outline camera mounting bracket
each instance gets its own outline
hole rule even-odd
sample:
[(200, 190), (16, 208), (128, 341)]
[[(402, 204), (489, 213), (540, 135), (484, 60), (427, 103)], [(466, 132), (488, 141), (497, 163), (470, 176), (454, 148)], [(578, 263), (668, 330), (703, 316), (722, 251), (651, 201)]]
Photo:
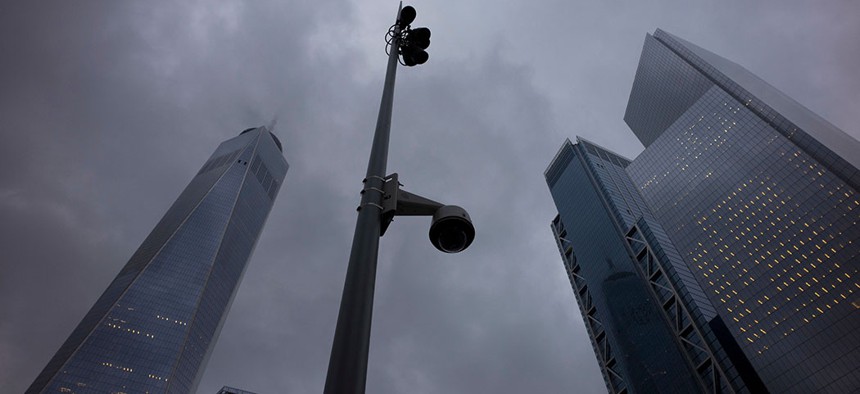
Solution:
[(383, 186), (383, 195), (381, 216), (382, 218), (380, 236), (384, 235), (388, 227), (393, 220), (394, 216), (433, 216), (436, 211), (445, 204), (440, 203), (418, 195), (403, 190), (399, 182), (397, 173), (393, 173), (385, 177), (385, 182)]

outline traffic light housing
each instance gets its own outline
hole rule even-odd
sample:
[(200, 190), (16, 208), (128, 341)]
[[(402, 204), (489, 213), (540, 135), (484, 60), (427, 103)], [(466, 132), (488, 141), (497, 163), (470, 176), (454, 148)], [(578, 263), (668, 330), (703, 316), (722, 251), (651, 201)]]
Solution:
[(412, 29), (410, 25), (414, 20), (416, 16), (416, 12), (414, 8), (410, 6), (406, 6), (401, 11), (397, 24), (401, 30), (399, 49), (403, 64), (407, 66), (413, 66), (423, 64), (429, 59), (429, 54), (424, 50), (429, 47), (431, 33), (429, 29), (425, 27), (421, 27)]
[(414, 8), (410, 6), (405, 6), (400, 12), (400, 16), (397, 23), (401, 29), (404, 29), (411, 24), (414, 20), (416, 16), (416, 12)]

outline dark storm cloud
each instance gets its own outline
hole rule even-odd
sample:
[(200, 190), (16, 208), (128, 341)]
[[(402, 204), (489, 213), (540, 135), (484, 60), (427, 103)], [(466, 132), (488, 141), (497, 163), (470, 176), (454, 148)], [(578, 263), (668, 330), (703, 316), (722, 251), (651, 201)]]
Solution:
[[(248, 268), (201, 385), (200, 393), (214, 393), (224, 383), (262, 393), (317, 392), (322, 390), (355, 218), (355, 211), (378, 107), (384, 63), (380, 38), (394, 15), (395, 3), (198, 1), (180, 4), (59, 2), (50, 6), (4, 5), (0, 14), (0, 117), (4, 138), (0, 152), (0, 392), (23, 392), (219, 142), (278, 115), (278, 133), (291, 167)], [(621, 120), (645, 33), (660, 27), (742, 64), (857, 137), (858, 50), (853, 41), (860, 33), (854, 3), (721, 3), (691, 7), (686, 4), (553, 4), (456, 2), (416, 4), (420, 23), (434, 28), (430, 62), (417, 69), (399, 69), (388, 172), (399, 172), (406, 190), (469, 209), (478, 231), (474, 246), (459, 255), (438, 254), (427, 241), (428, 218), (398, 218), (381, 244), (367, 392), (601, 392), (605, 389), (547, 224), (555, 214), (541, 173), (565, 138), (580, 135), (633, 158), (642, 149)]]

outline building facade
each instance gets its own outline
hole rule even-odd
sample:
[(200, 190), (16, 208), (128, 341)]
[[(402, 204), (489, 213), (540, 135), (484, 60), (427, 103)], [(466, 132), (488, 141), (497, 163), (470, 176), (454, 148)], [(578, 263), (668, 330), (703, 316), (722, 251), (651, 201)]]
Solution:
[(754, 375), (749, 375), (742, 362), (733, 361), (732, 337), (725, 338), (721, 319), (660, 225), (653, 216), (626, 171), (631, 161), (581, 138), (574, 144), (567, 140), (544, 174), (559, 213), (551, 226), (609, 392), (613, 393), (732, 392), (756, 384)]
[(222, 389), (219, 390), (217, 394), (256, 394), (256, 393), (244, 390), (231, 387), (227, 386), (223, 386)]
[(288, 169), (280, 141), (264, 127), (244, 130), (240, 135), (222, 143), (193, 179), (28, 389), (28, 393), (56, 392), (77, 393), (101, 392), (108, 393), (190, 393), (196, 388), (252, 252)]
[[(858, 263), (860, 256), (860, 143), (736, 64), (659, 29), (646, 38), (624, 119), (647, 149), (623, 168), (631, 187), (630, 197), (644, 204), (644, 210), (614, 209), (623, 215), (633, 211), (635, 226), (625, 218), (616, 218), (633, 260), (640, 262), (639, 280), (648, 282), (666, 275), (667, 281), (651, 288), (669, 322), (676, 316), (664, 306), (679, 305), (700, 334), (704, 350), (724, 392), (850, 392), (860, 390), (860, 310)], [(560, 213), (553, 226), (565, 259), (564, 246), (556, 222), (564, 224), (569, 233), (576, 216), (565, 217), (565, 208), (583, 214), (568, 194), (552, 192)], [(691, 341), (677, 330), (675, 345), (685, 349)], [(552, 169), (560, 162), (558, 156), (546, 173), (552, 191)], [(667, 272), (651, 271), (643, 261), (650, 261)], [(606, 200), (612, 200), (613, 191), (597, 188)], [(684, 351), (694, 366), (698, 359)], [(580, 260), (579, 265), (600, 263)], [(667, 299), (661, 291), (675, 293)]]

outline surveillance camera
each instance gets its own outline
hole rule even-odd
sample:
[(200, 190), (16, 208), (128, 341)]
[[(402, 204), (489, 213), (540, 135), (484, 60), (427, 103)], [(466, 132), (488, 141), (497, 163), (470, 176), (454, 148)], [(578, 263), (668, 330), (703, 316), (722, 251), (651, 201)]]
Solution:
[(431, 242), (438, 250), (448, 253), (456, 253), (464, 250), (474, 241), (475, 230), (468, 214), (464, 209), (458, 206), (447, 205), (437, 209), (433, 216), (429, 234)]

